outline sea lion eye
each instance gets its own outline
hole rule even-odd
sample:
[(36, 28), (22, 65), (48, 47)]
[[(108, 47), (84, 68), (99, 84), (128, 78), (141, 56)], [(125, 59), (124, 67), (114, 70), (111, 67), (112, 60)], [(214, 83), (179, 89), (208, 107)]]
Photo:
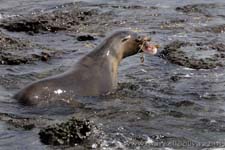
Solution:
[(143, 36), (137, 36), (135, 40), (137, 43), (144, 41), (143, 40)]
[(125, 37), (122, 39), (122, 42), (124, 42), (131, 38), (131, 35), (129, 35)]

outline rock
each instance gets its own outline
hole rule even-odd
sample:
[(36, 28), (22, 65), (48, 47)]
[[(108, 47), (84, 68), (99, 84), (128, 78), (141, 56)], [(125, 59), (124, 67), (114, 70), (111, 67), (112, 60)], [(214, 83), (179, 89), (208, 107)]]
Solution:
[(176, 82), (180, 80), (182, 78), (180, 76), (174, 75), (175, 76), (171, 76), (170, 79), (174, 82)]
[(169, 105), (173, 105), (177, 107), (185, 107), (192, 106), (196, 103), (189, 101), (185, 100), (183, 101), (172, 103)]
[[(31, 42), (15, 38), (10, 37), (0, 32), (0, 64), (3, 65), (15, 65), (31, 63), (35, 61), (48, 61), (52, 56), (56, 55), (57, 52), (51, 49), (45, 48), (42, 46), (36, 44), (32, 44)], [(35, 52), (38, 50), (39, 50), (39, 52)]]
[(209, 26), (197, 28), (194, 30), (197, 32), (204, 32), (219, 33), (224, 33), (225, 31), (225, 24), (220, 25), (210, 26)]
[(73, 31), (77, 32), (81, 27), (83, 29), (91, 23), (93, 24), (94, 18), (102, 16), (102, 15), (98, 13), (96, 9), (94, 9), (80, 8), (79, 3), (71, 3), (71, 4), (65, 7), (60, 8), (54, 11), (47, 12), (39, 14), (26, 15), (20, 16), (16, 16), (11, 18), (5, 19), (0, 23), (0, 27), (12, 32), (26, 32), (26, 33), (31, 35), (39, 33), (54, 32), (52, 33), (59, 31)]
[(73, 146), (76, 144), (82, 143), (85, 139), (87, 139), (90, 134), (91, 134), (92, 128), (92, 124), (87, 120), (78, 120), (74, 118), (72, 118), (66, 122), (59, 124), (52, 125), (47, 127), (40, 130), (39, 135), (42, 143), (49, 145), (68, 145)]
[(77, 40), (80, 41), (86, 41), (95, 40), (95, 38), (93, 36), (89, 35), (81, 35), (77, 37)]
[(212, 47), (210, 48), (215, 49), (221, 52), (225, 52), (225, 44), (221, 43), (217, 43), (210, 46)]
[(218, 66), (223, 66), (223, 62), (222, 64), (221, 61), (225, 61), (224, 59), (221, 59), (221, 55), (217, 56), (219, 54), (217, 53), (211, 56), (203, 58), (194, 57), (192, 56), (190, 57), (184, 49), (186, 48), (184, 47), (189, 47), (191, 48), (191, 52), (189, 52), (194, 54), (193, 51), (199, 52), (200, 49), (203, 56), (204, 54), (204, 48), (200, 48), (195, 44), (194, 43), (190, 43), (179, 41), (174, 41), (169, 44), (165, 46), (163, 51), (161, 51), (159, 55), (163, 58), (166, 59), (172, 63), (175, 64), (186, 67), (196, 69), (210, 69), (214, 68)]
[(7, 113), (0, 113), (0, 121), (3, 121), (10, 125), (9, 129), (14, 129), (19, 130), (17, 129), (27, 130), (31, 130), (38, 127), (46, 125), (46, 122), (49, 122), (49, 120), (40, 118), (33, 118), (21, 116), (16, 115)]
[(211, 14), (210, 14), (208, 10), (211, 9), (217, 9), (221, 7), (222, 5), (211, 3), (205, 4), (201, 4), (202, 3), (198, 4), (192, 4), (179, 7), (175, 7), (177, 8), (174, 10), (178, 11), (188, 14), (192, 13), (196, 13), (201, 14), (207, 17), (209, 17), (213, 15)]

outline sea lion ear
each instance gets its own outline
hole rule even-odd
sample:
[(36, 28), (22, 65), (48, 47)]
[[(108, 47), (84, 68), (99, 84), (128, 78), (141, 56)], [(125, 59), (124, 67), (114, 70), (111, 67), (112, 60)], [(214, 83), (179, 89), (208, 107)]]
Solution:
[(124, 42), (131, 38), (131, 35), (129, 35), (125, 37), (120, 41)]

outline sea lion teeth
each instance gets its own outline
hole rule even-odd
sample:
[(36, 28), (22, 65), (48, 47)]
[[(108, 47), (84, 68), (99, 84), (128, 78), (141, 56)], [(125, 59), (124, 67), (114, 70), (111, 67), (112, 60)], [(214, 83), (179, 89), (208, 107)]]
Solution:
[(145, 45), (143, 49), (144, 52), (148, 53), (153, 55), (157, 53), (157, 47), (149, 42), (145, 42), (145, 44), (143, 45)]

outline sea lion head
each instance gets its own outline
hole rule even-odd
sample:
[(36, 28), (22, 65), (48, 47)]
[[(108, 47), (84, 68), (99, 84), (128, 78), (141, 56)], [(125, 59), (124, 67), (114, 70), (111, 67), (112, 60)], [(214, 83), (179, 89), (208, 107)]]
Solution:
[(150, 43), (151, 39), (149, 37), (130, 31), (116, 31), (118, 32), (114, 32), (109, 38), (114, 48), (114, 55), (120, 60), (126, 57), (136, 54), (140, 52), (145, 52), (151, 54), (156, 54), (157, 50), (157, 47), (151, 44)]

